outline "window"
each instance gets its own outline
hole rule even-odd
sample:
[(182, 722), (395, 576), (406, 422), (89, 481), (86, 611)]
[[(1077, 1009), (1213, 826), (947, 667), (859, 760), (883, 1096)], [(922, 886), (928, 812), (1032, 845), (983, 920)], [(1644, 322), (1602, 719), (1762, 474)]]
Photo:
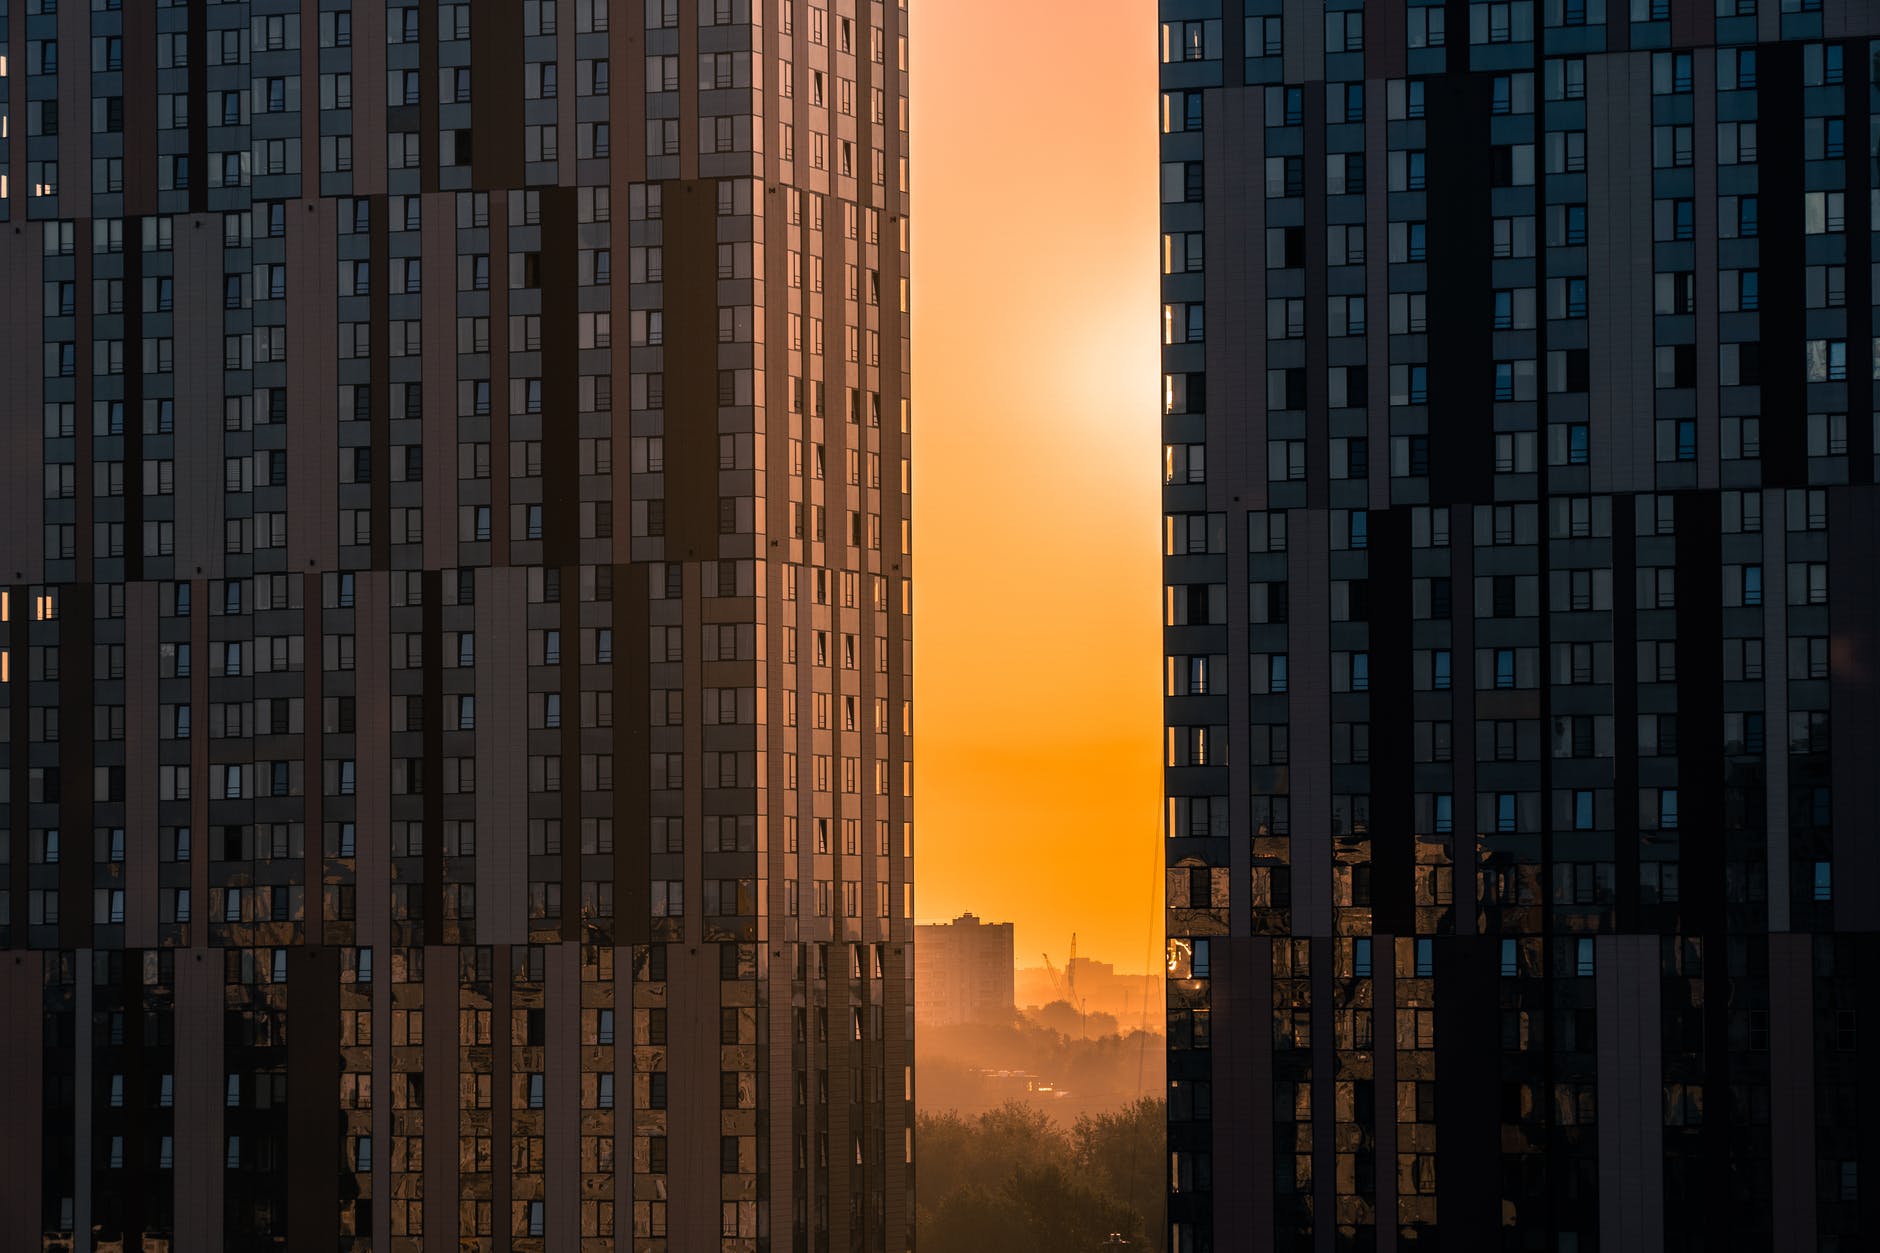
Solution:
[(1653, 82), (1652, 90), (1654, 95), (1685, 94), (1692, 92), (1692, 54), (1688, 52), (1656, 52), (1652, 58)]
[(1296, 86), (1274, 86), (1266, 89), (1266, 124), (1270, 127), (1295, 127), (1302, 124), (1303, 112), (1304, 88)]
[[(1803, 47), (1803, 85), (1809, 87), (1835, 85), (1844, 82), (1844, 53), (1841, 45), (1808, 44)], [(1796, 0), (1786, 0), (1782, 12), (1805, 11), (1819, 11), (1820, 3), (1800, 3)]]
[(1474, 44), (1520, 42), (1530, 41), (1533, 37), (1533, 6), (1531, 0), (1501, 0), (1490, 3), (1473, 3), (1470, 7), (1470, 42)]
[(1162, 117), (1164, 133), (1173, 133), (1202, 130), (1204, 118), (1204, 93), (1200, 91), (1174, 91), (1163, 93), (1163, 112)]
[(1755, 48), (1739, 49), (1724, 48), (1717, 51), (1717, 87), (1721, 91), (1754, 89), (1757, 85), (1757, 53)]
[[(1687, 167), (1692, 164), (1694, 151), (1694, 129), (1687, 125), (1666, 125), (1652, 127), (1653, 157), (1654, 168), (1674, 168)], [(1730, 136), (1729, 142), (1730, 162), (1736, 161), (1736, 128), (1742, 124), (1726, 123), (1718, 125), (1720, 161), (1726, 148), (1725, 132), (1727, 128)], [(1755, 148), (1752, 139), (1751, 152)]]
[(1446, 10), (1440, 6), (1412, 6), (1407, 11), (1408, 23), (1407, 38), (1409, 48), (1442, 47), (1446, 37)]
[(1816, 265), (1805, 268), (1806, 303), (1809, 308), (1835, 308), (1844, 307), (1846, 303), (1846, 267), (1841, 265)]
[(1363, 14), (1360, 9), (1326, 13), (1326, 37), (1325, 46), (1328, 53), (1362, 51), (1364, 46), (1363, 35)]
[(1760, 306), (1760, 294), (1759, 271), (1751, 269), (1721, 271), (1719, 275), (1719, 308), (1725, 312), (1741, 311), (1745, 312), (1756, 311)]
[(1533, 76), (1531, 72), (1496, 76), (1492, 82), (1491, 111), (1496, 115), (1521, 114), (1533, 113)]
[[(1426, 91), (1424, 82), (1420, 80), (1389, 80), (1386, 85), (1386, 110), (1390, 120), (1420, 119), (1426, 116)], [(1412, 31), (1417, 24), (1415, 15), (1419, 13), (1434, 14), (1440, 19), (1442, 10), (1434, 8), (1420, 9), (1414, 8), (1410, 10)]]
[(1283, 55), (1283, 19), (1278, 16), (1246, 18), (1245, 47), (1247, 56), (1277, 57)]
[(1546, 59), (1543, 70), (1545, 95), (1548, 100), (1560, 100), (1583, 99), (1585, 92), (1585, 61), (1583, 57), (1556, 57)]
[(1836, 234), (1845, 232), (1845, 193), (1836, 191), (1811, 191), (1804, 193), (1804, 225), (1806, 234)]
[(1807, 420), (1807, 454), (1812, 457), (1845, 455), (1847, 450), (1846, 443), (1846, 414), (1810, 413)]
[(1500, 259), (1531, 257), (1535, 255), (1535, 241), (1534, 218), (1530, 216), (1497, 218), (1491, 219), (1491, 244), (1494, 257)]
[(1844, 381), (1847, 377), (1847, 345), (1845, 340), (1810, 339), (1805, 342), (1806, 354), (1806, 377), (1809, 382)]
[(1167, 203), (1197, 203), (1204, 199), (1204, 166), (1201, 161), (1165, 162), (1162, 167), (1162, 202)]
[(1168, 21), (1162, 25), (1162, 63), (1194, 62), (1220, 59), (1221, 53), (1221, 22), (1217, 20)]
[(1753, 163), (1758, 157), (1758, 127), (1754, 122), (1722, 123), (1718, 126), (1717, 155), (1719, 165)]

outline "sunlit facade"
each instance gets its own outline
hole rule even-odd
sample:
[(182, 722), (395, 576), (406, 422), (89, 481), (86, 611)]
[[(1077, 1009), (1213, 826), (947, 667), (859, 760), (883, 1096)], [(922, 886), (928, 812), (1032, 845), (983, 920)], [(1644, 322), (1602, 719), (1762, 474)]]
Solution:
[(1876, 632), (1875, 227), (1880, 7), (1843, 0), (1558, 0), (1438, 4), (1161, 0), (1170, 1228), (1173, 1250), (1851, 1250), (1872, 1243), (1880, 1197), (1872, 1113), (1880, 1103), (1876, 843)]
[(118, 1250), (897, 1250), (910, 1247), (912, 977), (905, 6), (891, 0), (495, 0), (381, 4), (331, 0), (0, 0), (0, 276), (5, 294), (0, 569), (0, 1248)]

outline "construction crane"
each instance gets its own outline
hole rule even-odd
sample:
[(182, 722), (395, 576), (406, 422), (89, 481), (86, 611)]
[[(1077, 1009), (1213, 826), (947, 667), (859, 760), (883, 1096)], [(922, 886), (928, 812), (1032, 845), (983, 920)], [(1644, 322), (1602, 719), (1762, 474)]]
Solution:
[(1054, 994), (1060, 998), (1063, 998), (1063, 985), (1058, 971), (1047, 953), (1041, 953), (1051, 983)]

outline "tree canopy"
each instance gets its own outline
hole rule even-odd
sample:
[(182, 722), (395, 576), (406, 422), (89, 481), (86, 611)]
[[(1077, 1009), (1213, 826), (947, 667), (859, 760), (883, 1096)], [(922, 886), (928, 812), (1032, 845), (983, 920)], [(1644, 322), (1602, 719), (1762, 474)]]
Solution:
[(919, 1245), (924, 1253), (986, 1253), (993, 1249), (1024, 1248), (1043, 1253), (1097, 1253), (1116, 1234), (1133, 1250), (1163, 1248), (1164, 1187), (1162, 1157), (1165, 1119), (1162, 1101), (1144, 1097), (1114, 1112), (1080, 1117), (1066, 1129), (1044, 1112), (1014, 1101), (970, 1118), (952, 1112), (920, 1115), (917, 1128), (916, 1217)]

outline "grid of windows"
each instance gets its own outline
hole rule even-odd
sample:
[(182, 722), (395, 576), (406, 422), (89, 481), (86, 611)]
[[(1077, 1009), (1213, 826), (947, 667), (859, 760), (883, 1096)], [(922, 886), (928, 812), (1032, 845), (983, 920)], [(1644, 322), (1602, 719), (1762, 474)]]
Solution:
[[(26, 1165), (0, 1172), (0, 1245), (277, 1248), (287, 1240), (343, 1249), (906, 1249), (911, 1169), (911, 746), (906, 5), (746, 0), (7, 2), (0, 20), (0, 272), (11, 300), (0, 545), (0, 942), (6, 1049), (0, 1120)], [(829, 1076), (812, 1104), (773, 1098), (812, 1073)], [(798, 843), (831, 825), (879, 838)]]
[(1647, 1), (1164, 4), (1161, 35), (1170, 1247), (1183, 1253), (1245, 1248), (1701, 1248), (1777, 1242), (1851, 1248), (1863, 1229), (1857, 1104), (1873, 1092), (1880, 1045), (1857, 1027), (1873, 891), (1870, 671), (1880, 658), (1870, 607), (1877, 513), (1875, 277), (1880, 181), (1871, 155), (1880, 41), (1873, 10), (1742, 0), (1690, 12)]

